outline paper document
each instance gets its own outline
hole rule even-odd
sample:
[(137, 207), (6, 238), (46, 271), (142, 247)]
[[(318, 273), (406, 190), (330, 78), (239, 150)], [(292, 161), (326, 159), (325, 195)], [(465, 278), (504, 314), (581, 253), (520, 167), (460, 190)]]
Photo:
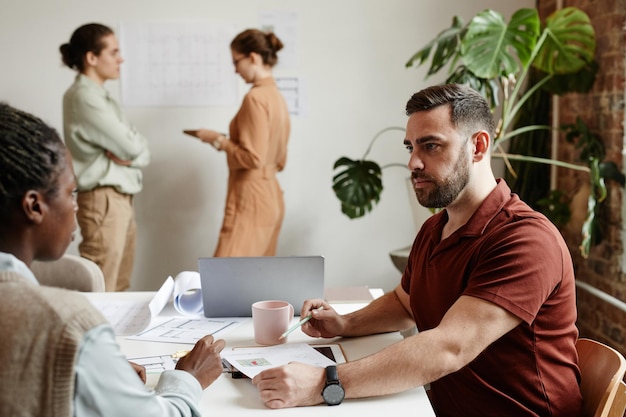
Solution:
[[(178, 351), (168, 355), (148, 356), (127, 358), (127, 360), (135, 363), (144, 366), (147, 374), (159, 374), (167, 370), (174, 370), (179, 359), (182, 357), (181, 354), (186, 355), (189, 351)], [(231, 367), (222, 360), (222, 373), (232, 373)]]
[(104, 315), (114, 328), (116, 335), (121, 336), (134, 335), (148, 328), (153, 321), (172, 298), (175, 309), (181, 314), (198, 318), (203, 317), (203, 307), (199, 273), (194, 271), (183, 271), (174, 278), (168, 277), (156, 294), (149, 303), (144, 302), (124, 300), (112, 301), (89, 298), (93, 305)]
[(128, 339), (161, 342), (166, 342), (188, 344), (194, 344), (203, 337), (210, 334), (217, 338), (238, 326), (250, 318), (207, 318), (197, 319), (182, 317), (180, 318), (172, 318), (139, 333), (133, 336), (129, 336)]
[[(195, 271), (183, 271), (177, 275), (175, 279), (173, 279), (174, 285), (173, 291), (172, 293), (174, 306), (179, 313), (187, 315), (203, 316), (203, 304), (201, 287), (200, 274)], [(167, 280), (172, 280), (171, 275)]]
[(320, 367), (325, 367), (336, 363), (304, 342), (299, 344), (286, 344), (266, 347), (234, 348), (230, 351), (222, 350), (222, 357), (235, 368), (247, 376), (251, 378), (264, 370), (280, 366), (292, 362), (299, 362)]
[(117, 336), (125, 336), (135, 334), (147, 328), (152, 320), (152, 315), (148, 304), (144, 302), (132, 301), (118, 301), (96, 300), (89, 298), (92, 304), (99, 310), (112, 326)]
[(374, 298), (370, 290), (367, 286), (351, 286), (349, 287), (335, 287), (325, 288), (325, 297), (326, 301), (332, 304), (335, 303), (370, 303)]
[(128, 360), (143, 366), (146, 368), (146, 373), (162, 373), (163, 371), (176, 369), (175, 368), (178, 358), (173, 357), (176, 355), (162, 355), (160, 356), (148, 356), (144, 357), (128, 358)]

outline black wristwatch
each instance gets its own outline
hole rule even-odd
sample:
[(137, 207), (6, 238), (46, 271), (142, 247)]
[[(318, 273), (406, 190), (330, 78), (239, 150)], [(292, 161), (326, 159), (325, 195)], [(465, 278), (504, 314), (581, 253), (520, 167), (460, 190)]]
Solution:
[(343, 401), (345, 394), (344, 389), (340, 383), (338, 378), (337, 367), (335, 366), (327, 366), (326, 369), (326, 384), (322, 392), (322, 396), (327, 405), (331, 406), (335, 405), (339, 405)]

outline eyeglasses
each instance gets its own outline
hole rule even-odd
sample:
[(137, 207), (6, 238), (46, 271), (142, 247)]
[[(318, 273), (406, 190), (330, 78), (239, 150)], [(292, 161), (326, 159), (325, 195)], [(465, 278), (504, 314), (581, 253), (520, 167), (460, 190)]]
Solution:
[(239, 64), (238, 63), (244, 59), (249, 58), (249, 56), (244, 56), (240, 57), (235, 59), (234, 58), (232, 62), (235, 67)]

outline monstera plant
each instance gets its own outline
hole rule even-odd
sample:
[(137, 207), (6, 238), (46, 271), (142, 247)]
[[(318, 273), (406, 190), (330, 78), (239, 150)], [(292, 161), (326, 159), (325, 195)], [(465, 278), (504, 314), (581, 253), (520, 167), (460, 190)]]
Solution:
[[(519, 160), (550, 164), (591, 173), (592, 189), (600, 191), (591, 194), (590, 199), (603, 198), (606, 190), (602, 176), (596, 174), (599, 160), (591, 160), (580, 163), (504, 152), (501, 145), (507, 140), (532, 131), (551, 129), (547, 124), (516, 125), (520, 111), (540, 89), (549, 88), (557, 94), (577, 90), (581, 85), (590, 88), (594, 80), (595, 33), (588, 17), (581, 9), (569, 7), (556, 11), (541, 22), (536, 9), (521, 9), (515, 12), (507, 23), (501, 14), (491, 9), (480, 12), (466, 24), (458, 17), (453, 17), (452, 24), (414, 54), (405, 67), (417, 67), (430, 63), (426, 78), (447, 68), (446, 83), (465, 83), (479, 91), (490, 103), (498, 124), (494, 142), (497, 151), (494, 156), (502, 158), (510, 168), (510, 161)], [(342, 212), (351, 218), (363, 217), (379, 201), (382, 190), (382, 168), (375, 162), (364, 158), (356, 160), (341, 156), (334, 165), (333, 190), (341, 202)], [(370, 144), (369, 148), (380, 135), (376, 135)], [(533, 76), (529, 83), (531, 71)]]

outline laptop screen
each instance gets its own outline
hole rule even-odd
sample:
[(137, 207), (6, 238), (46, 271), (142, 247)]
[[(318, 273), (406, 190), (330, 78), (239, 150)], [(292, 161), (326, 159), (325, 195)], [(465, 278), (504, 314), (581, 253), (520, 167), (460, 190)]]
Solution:
[(320, 256), (294, 256), (290, 257), (246, 257), (200, 258), (197, 263), (201, 279), (204, 313), (205, 317), (251, 317), (251, 304), (257, 301), (266, 300), (283, 300), (292, 304), (297, 315), (306, 299), (315, 298), (324, 298), (324, 258)]

